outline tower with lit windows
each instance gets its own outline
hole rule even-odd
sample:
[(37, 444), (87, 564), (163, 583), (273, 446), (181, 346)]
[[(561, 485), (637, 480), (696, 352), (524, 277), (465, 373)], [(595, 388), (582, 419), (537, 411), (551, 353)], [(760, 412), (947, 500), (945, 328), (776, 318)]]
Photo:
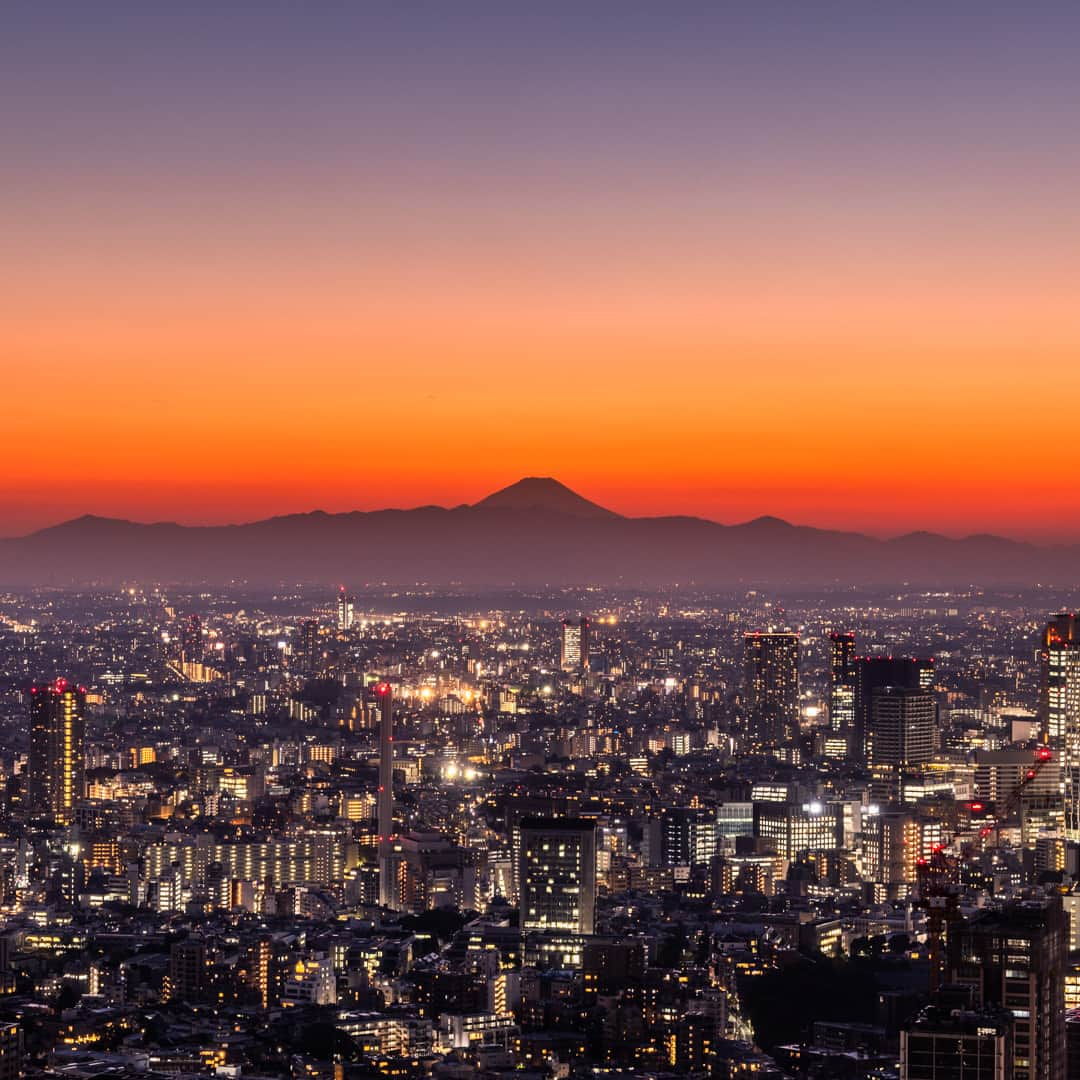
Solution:
[(397, 909), (399, 902), (399, 891), (397, 887), (397, 869), (399, 860), (395, 856), (394, 848), (393, 793), (393, 748), (394, 732), (392, 687), (386, 681), (377, 683), (372, 691), (379, 719), (379, 775), (377, 799), (377, 810), (380, 904)]
[(1070, 841), (1080, 840), (1080, 617), (1071, 613), (1058, 613), (1050, 619), (1043, 631), (1040, 652), (1040, 718), (1043, 740), (1055, 752), (1060, 768), (1065, 836)]
[(346, 631), (352, 627), (354, 620), (355, 602), (354, 597), (348, 594), (343, 584), (339, 590), (337, 605), (337, 630)]
[(588, 617), (583, 617), (578, 620), (563, 619), (561, 626), (560, 653), (560, 667), (565, 672), (588, 672), (590, 665), (590, 625)]
[(84, 689), (61, 677), (52, 683), (31, 688), (31, 730), (28, 775), (29, 806), (32, 814), (51, 817), (60, 824), (68, 824), (74, 819), (75, 803), (83, 797), (85, 777), (84, 751), (85, 729), (85, 694)]
[(834, 632), (830, 636), (829, 720), (831, 730), (838, 735), (849, 735), (854, 725), (855, 713), (855, 687), (856, 679), (855, 634)]
[(575, 818), (526, 817), (521, 822), (521, 926), (523, 931), (555, 931), (577, 935), (591, 935), (594, 931), (596, 884), (596, 825), (594, 821)]
[(777, 746), (793, 738), (799, 731), (799, 637), (793, 632), (755, 632), (746, 634), (744, 640), (744, 700), (749, 741), (758, 749)]

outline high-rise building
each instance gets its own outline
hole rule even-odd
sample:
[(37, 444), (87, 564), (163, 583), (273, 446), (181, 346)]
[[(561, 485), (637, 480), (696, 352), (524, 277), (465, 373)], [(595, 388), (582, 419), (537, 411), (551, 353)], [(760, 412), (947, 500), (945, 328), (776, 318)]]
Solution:
[(780, 857), (791, 860), (802, 852), (835, 850), (843, 846), (843, 810), (839, 804), (814, 801), (806, 804), (792, 803), (764, 802), (754, 803), (754, 835), (766, 841)]
[(392, 688), (388, 682), (379, 682), (373, 689), (379, 716), (379, 775), (377, 805), (377, 818), (379, 853), (380, 889), (380, 904), (397, 908), (399, 902), (399, 891), (397, 887), (397, 872), (398, 860), (394, 857), (393, 782), (394, 761), (393, 756), (394, 729)]
[(862, 761), (868, 758), (868, 736), (872, 723), (873, 690), (887, 686), (932, 691), (934, 676), (934, 660), (909, 657), (875, 656), (856, 657), (855, 704), (854, 726), (849, 743), (849, 753), (852, 758)]
[(588, 617), (583, 617), (578, 620), (563, 619), (561, 626), (560, 666), (564, 672), (587, 672), (590, 667), (590, 625)]
[(302, 620), (299, 627), (300, 647), (300, 657), (303, 670), (307, 672), (314, 672), (319, 668), (320, 652), (318, 636), (320, 626), (315, 618)]
[(873, 766), (904, 768), (926, 764), (933, 758), (936, 727), (936, 704), (932, 692), (904, 687), (885, 686), (875, 688), (871, 697), (871, 728), (868, 741), (868, 758)]
[(580, 935), (592, 935), (594, 928), (596, 885), (596, 822), (577, 818), (554, 818), (526, 817), (521, 820), (521, 926), (523, 931), (557, 931)]
[(201, 619), (198, 614), (191, 614), (185, 622), (181, 630), (180, 642), (181, 650), (181, 661), (187, 663), (201, 663), (204, 656), (204, 648), (203, 631)]
[(971, 986), (977, 1005), (998, 1006), (1011, 1011), (1013, 1018), (1013, 1080), (1054, 1080), (1065, 1075), (1065, 976), (1067, 963), (1068, 927), (1060, 896), (1053, 895), (1040, 900), (1023, 900), (984, 910), (967, 922), (956, 923), (949, 929), (947, 945), (950, 982)]
[(337, 630), (346, 631), (352, 627), (354, 618), (355, 599), (347, 593), (345, 586), (341, 586), (339, 591), (337, 605)]
[(900, 1033), (900, 1080), (1009, 1080), (1013, 1077), (1012, 1058), (1012, 1018), (1007, 1011), (991, 1007), (980, 1011), (951, 1010), (930, 1006), (902, 1025)]
[(1043, 631), (1040, 653), (1040, 721), (1044, 741), (1051, 747), (1060, 766), (1060, 794), (1062, 799), (1065, 835), (1071, 841), (1080, 841), (1080, 617), (1069, 613), (1059, 613), (1050, 619)]
[(791, 740), (799, 731), (799, 640), (797, 634), (789, 632), (754, 632), (744, 636), (744, 695), (747, 730), (751, 746), (755, 748), (775, 747)]
[(58, 823), (67, 824), (73, 820), (75, 804), (83, 796), (85, 779), (84, 748), (85, 722), (84, 718), (85, 694), (82, 688), (62, 678), (43, 686), (34, 686), (31, 691), (31, 730), (29, 764), (29, 806), (32, 814), (53, 817)]
[(850, 736), (855, 721), (855, 690), (856, 678), (855, 635), (851, 633), (831, 633), (830, 640), (829, 717), (831, 730), (835, 733)]
[(666, 807), (661, 819), (661, 864), (667, 867), (708, 865), (717, 852), (718, 832), (716, 812), (701, 808), (676, 807)]

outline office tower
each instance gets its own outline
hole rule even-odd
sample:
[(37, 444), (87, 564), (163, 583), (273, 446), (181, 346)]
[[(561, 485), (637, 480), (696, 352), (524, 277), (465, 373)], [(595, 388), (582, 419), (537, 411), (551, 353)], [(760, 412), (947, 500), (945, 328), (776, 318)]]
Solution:
[(1067, 964), (1068, 928), (1060, 896), (1053, 895), (1039, 900), (1018, 900), (996, 908), (983, 910), (968, 922), (955, 923), (950, 927), (947, 940), (949, 981), (971, 987), (977, 1005), (1003, 1007), (1013, 1014), (1013, 1077), (1017, 1080), (1056, 1080), (1065, 1074), (1065, 973)]
[(717, 852), (718, 836), (717, 813), (703, 808), (669, 807), (664, 810), (661, 820), (661, 864), (668, 867), (708, 865)]
[(797, 634), (789, 632), (768, 633), (754, 632), (744, 637), (744, 694), (747, 729), (751, 746), (757, 749), (777, 746), (795, 737), (799, 729), (798, 669), (799, 659), (799, 640)]
[(830, 728), (834, 733), (849, 735), (854, 727), (855, 713), (855, 690), (856, 676), (855, 637), (853, 633), (831, 633), (830, 638), (830, 664), (829, 709)]
[(347, 594), (345, 587), (341, 586), (338, 597), (337, 606), (337, 630), (346, 631), (352, 627), (354, 619), (354, 597)]
[(523, 931), (559, 931), (582, 935), (593, 934), (596, 887), (596, 827), (593, 821), (575, 818), (554, 818), (526, 817), (520, 822), (522, 850), (521, 863), (521, 926)]
[(1073, 614), (1059, 613), (1051, 618), (1043, 632), (1040, 653), (1040, 721), (1044, 739), (1055, 753), (1061, 772), (1060, 794), (1063, 802), (1065, 838), (1072, 841), (1080, 841), (1080, 618)]
[(814, 801), (806, 804), (762, 802), (754, 804), (754, 836), (767, 841), (779, 857), (791, 860), (802, 852), (835, 850), (843, 846), (843, 813), (841, 805)]
[(29, 762), (29, 806), (32, 814), (52, 817), (61, 825), (73, 821), (75, 804), (84, 794), (84, 720), (85, 694), (83, 689), (61, 678), (48, 685), (33, 687), (31, 691), (31, 732)]
[(393, 809), (393, 745), (394, 733), (392, 688), (389, 683), (379, 682), (374, 690), (379, 716), (379, 776), (377, 806), (380, 882), (380, 903), (386, 906), (398, 907), (397, 862), (393, 854), (394, 832)]
[(868, 755), (868, 734), (871, 728), (873, 695), (875, 689), (888, 686), (931, 691), (933, 686), (934, 662), (932, 658), (924, 659), (908, 657), (870, 656), (856, 658), (855, 701), (855, 715), (853, 732), (849, 744), (849, 755), (859, 761), (866, 760)]
[(1009, 1080), (1013, 1077), (1012, 1060), (1012, 1017), (1007, 1011), (991, 1007), (980, 1011), (951, 1010), (930, 1005), (904, 1024), (900, 1032), (900, 1080)]
[(300, 644), (300, 655), (303, 671), (314, 672), (319, 668), (320, 652), (318, 637), (319, 625), (317, 619), (306, 619), (301, 621), (299, 628)]
[(936, 727), (936, 706), (933, 694), (927, 691), (893, 686), (876, 687), (871, 696), (871, 724), (867, 748), (870, 765), (897, 768), (906, 768), (925, 764), (933, 758)]
[(181, 630), (181, 661), (188, 663), (198, 663), (203, 660), (204, 650), (203, 630), (200, 616), (192, 613), (185, 622)]
[(560, 664), (563, 672), (588, 672), (590, 665), (589, 653), (590, 645), (590, 624), (587, 616), (576, 621), (564, 619), (561, 625), (561, 639)]

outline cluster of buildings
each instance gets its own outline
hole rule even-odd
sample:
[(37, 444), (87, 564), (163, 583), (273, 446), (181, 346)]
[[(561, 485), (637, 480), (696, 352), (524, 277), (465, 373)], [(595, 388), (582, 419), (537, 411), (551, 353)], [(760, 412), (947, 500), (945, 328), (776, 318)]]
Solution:
[(253, 595), (132, 589), (117, 593), (0, 594), (0, 1075), (128, 1076), (525, 1078), (707, 1076), (1040, 1080), (1080, 1074), (1080, 854), (1080, 621), (1047, 595), (915, 594), (805, 597), (783, 609), (771, 597), (569, 593), (499, 597), (499, 608), (421, 590)]

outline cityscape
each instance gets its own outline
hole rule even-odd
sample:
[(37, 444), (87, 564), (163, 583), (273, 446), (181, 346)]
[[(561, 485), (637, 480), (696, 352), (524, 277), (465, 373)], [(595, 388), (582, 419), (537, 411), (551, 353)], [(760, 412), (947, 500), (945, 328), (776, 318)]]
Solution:
[(0, 976), (4, 1074), (468, 1077), (472, 1076), (1061, 1077), (1080, 1052), (1080, 616), (1059, 612), (1053, 591), (777, 595), (766, 588), (723, 595), (587, 589), (506, 594), (481, 609), (462, 594), (346, 585), (269, 594), (142, 587), (0, 593), (0, 721), (3, 725)]
[(1080, 394), (1080, 5), (1073, 0), (713, 0), (8, 0), (0, 5), (0, 416), (0, 1080), (1080, 1080), (1080, 502), (1072, 459)]

